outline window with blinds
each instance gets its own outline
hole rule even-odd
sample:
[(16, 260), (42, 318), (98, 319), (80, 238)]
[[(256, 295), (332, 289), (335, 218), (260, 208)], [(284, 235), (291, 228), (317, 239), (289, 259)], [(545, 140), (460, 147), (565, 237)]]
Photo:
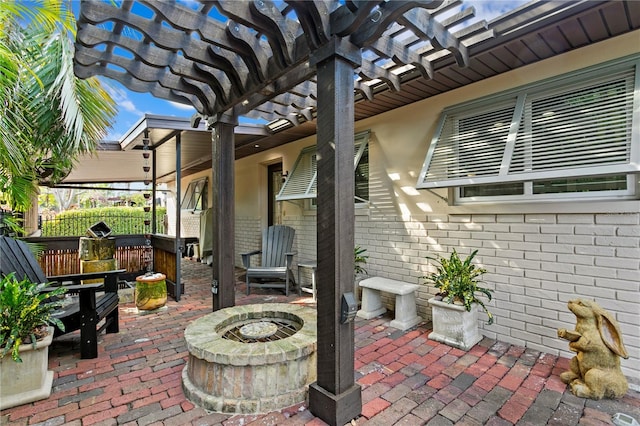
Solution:
[(437, 131), (432, 140), (416, 188), (460, 187), (459, 197), (510, 196), (578, 192), (621, 191), (627, 194), (635, 184), (628, 174), (640, 172), (640, 74), (637, 59), (532, 85), (491, 98), (451, 108), (442, 113)]
[[(315, 199), (317, 195), (317, 171), (316, 154), (317, 150), (315, 145), (305, 148), (301, 151), (291, 171), (280, 192), (276, 197), (276, 201), (310, 199)], [(368, 151), (369, 131), (357, 133), (354, 137), (354, 145), (355, 201), (357, 203), (369, 202), (369, 160)]]

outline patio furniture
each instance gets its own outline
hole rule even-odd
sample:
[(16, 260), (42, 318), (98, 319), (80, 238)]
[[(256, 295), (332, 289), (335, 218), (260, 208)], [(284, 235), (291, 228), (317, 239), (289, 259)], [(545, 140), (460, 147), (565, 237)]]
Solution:
[[(263, 231), (262, 242), (262, 250), (258, 250), (242, 254), (242, 261), (246, 271), (247, 296), (249, 295), (251, 287), (284, 288), (287, 296), (289, 291), (289, 284), (291, 280), (295, 285), (295, 279), (292, 272), (293, 256), (297, 253), (291, 252), (295, 233), (295, 229), (288, 226), (280, 225), (273, 225)], [(261, 266), (251, 266), (251, 256), (259, 254), (262, 254)]]
[[(307, 293), (311, 293), (314, 301), (316, 301), (317, 295), (316, 281), (317, 265), (317, 261), (313, 260), (299, 260), (297, 264), (298, 271), (298, 285), (300, 290)], [(311, 276), (311, 288), (302, 286), (301, 275), (301, 269), (309, 269)]]
[(389, 326), (402, 330), (406, 330), (420, 323), (423, 319), (417, 315), (416, 307), (415, 292), (419, 287), (418, 285), (380, 277), (373, 277), (360, 281), (359, 286), (363, 289), (361, 310), (358, 311), (357, 316), (366, 319), (370, 319), (385, 313), (386, 309), (383, 305), (381, 297), (381, 292), (383, 292), (395, 294), (395, 318), (390, 322)]
[[(16, 278), (20, 280), (25, 278), (37, 283), (50, 283), (50, 289), (55, 286), (62, 286), (66, 288), (69, 297), (65, 297), (65, 306), (54, 314), (65, 326), (64, 332), (56, 328), (55, 336), (74, 331), (80, 329), (80, 346), (81, 358), (86, 359), (98, 357), (97, 342), (97, 334), (105, 329), (107, 333), (119, 333), (118, 300), (118, 286), (117, 279), (118, 275), (124, 273), (124, 269), (112, 271), (103, 271), (68, 275), (46, 276), (33, 253), (25, 242), (0, 235), (0, 275), (6, 275), (15, 271)], [(81, 284), (81, 280), (103, 278), (105, 283)], [(97, 325), (104, 319), (102, 326)]]

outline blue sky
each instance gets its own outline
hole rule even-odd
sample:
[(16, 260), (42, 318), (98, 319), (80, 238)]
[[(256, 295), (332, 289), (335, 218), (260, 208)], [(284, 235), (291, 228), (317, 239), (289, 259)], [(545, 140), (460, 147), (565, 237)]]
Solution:
[[(107, 140), (118, 140), (145, 114), (152, 114), (190, 118), (196, 112), (193, 107), (156, 98), (149, 94), (130, 91), (115, 80), (99, 77), (105, 88), (117, 103), (118, 113), (113, 127), (108, 131)], [(528, 2), (528, 0), (466, 0), (463, 5), (475, 7), (477, 18), (489, 21), (496, 17), (522, 5)], [(79, 2), (73, 2), (74, 10), (79, 6)]]
[(145, 114), (151, 114), (184, 117), (190, 118), (196, 111), (193, 107), (186, 105), (168, 101), (158, 98), (146, 93), (138, 93), (129, 90), (115, 80), (99, 77), (104, 87), (116, 102), (118, 111), (114, 126), (109, 131), (109, 133), (105, 139), (110, 140), (118, 140)]

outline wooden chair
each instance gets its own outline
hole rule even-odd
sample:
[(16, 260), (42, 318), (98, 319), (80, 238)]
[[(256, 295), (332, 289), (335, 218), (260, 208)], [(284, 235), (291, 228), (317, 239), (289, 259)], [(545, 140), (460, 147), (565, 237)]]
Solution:
[[(263, 231), (262, 242), (262, 250), (258, 250), (242, 254), (242, 261), (246, 271), (247, 296), (249, 295), (251, 287), (284, 288), (288, 297), (290, 282), (295, 285), (295, 281), (292, 270), (293, 257), (296, 253), (291, 251), (296, 230), (288, 226), (280, 225), (273, 225)], [(251, 266), (251, 256), (262, 253), (262, 266)]]
[[(46, 276), (28, 245), (23, 241), (0, 236), (0, 275), (5, 276), (11, 272), (15, 272), (16, 279), (21, 280), (26, 278), (37, 283), (49, 283), (51, 288), (55, 286), (64, 286), (69, 294), (78, 294), (78, 301), (65, 306), (54, 314), (65, 326), (64, 333), (56, 327), (55, 336), (74, 331), (79, 329), (81, 337), (81, 358), (85, 359), (98, 357), (97, 340), (98, 333), (104, 330), (108, 333), (119, 333), (118, 296), (118, 287), (117, 278), (124, 270), (53, 276)], [(105, 284), (81, 284), (81, 280), (103, 278)], [(96, 293), (103, 290), (104, 294), (96, 295)], [(105, 318), (103, 325), (97, 326)]]

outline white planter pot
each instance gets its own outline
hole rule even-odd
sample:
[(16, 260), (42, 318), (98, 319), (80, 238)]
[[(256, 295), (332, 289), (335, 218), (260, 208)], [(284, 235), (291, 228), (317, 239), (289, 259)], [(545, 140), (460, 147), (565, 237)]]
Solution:
[(433, 331), (429, 334), (428, 338), (467, 351), (481, 340), (483, 336), (479, 333), (478, 326), (478, 315), (477, 304), (472, 305), (471, 311), (467, 311), (462, 305), (449, 304), (431, 297), (428, 301), (432, 308), (432, 317)]
[(9, 354), (0, 359), (0, 410), (47, 398), (50, 397), (53, 379), (53, 371), (48, 371), (48, 348), (52, 342), (54, 329), (49, 327), (49, 335), (37, 342), (35, 350), (31, 344), (25, 344), (20, 346), (19, 350), (23, 363), (16, 363)]

